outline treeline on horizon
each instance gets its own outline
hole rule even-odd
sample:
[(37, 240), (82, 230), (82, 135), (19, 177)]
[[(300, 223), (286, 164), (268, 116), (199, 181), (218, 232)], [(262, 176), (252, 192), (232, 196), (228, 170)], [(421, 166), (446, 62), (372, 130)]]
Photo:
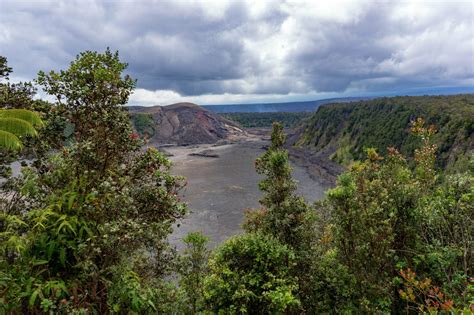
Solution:
[[(242, 234), (233, 237), (211, 250), (207, 246), (207, 237), (196, 231), (183, 238), (185, 250), (180, 254), (167, 242), (174, 224), (190, 211), (179, 193), (185, 186), (185, 178), (171, 174), (172, 163), (154, 148), (142, 150), (143, 140), (133, 129), (125, 105), (137, 82), (124, 74), (127, 64), (120, 61), (118, 54), (107, 49), (104, 53), (89, 51), (79, 54), (68, 69), (57, 72), (40, 72), (35, 82), (58, 101), (54, 104), (33, 99), (36, 89), (29, 83), (11, 84), (7, 79), (12, 70), (7, 66), (6, 58), (0, 58), (0, 140), (12, 135), (20, 142), (18, 146), (0, 146), (1, 169), (0, 226), (0, 312), (10, 314), (63, 313), (68, 314), (136, 313), (145, 314), (279, 314), (354, 313), (470, 313), (474, 311), (473, 249), (474, 245), (474, 158), (469, 159), (468, 168), (447, 174), (434, 163), (439, 150), (434, 140), (447, 129), (430, 125), (421, 117), (413, 117), (408, 127), (413, 138), (413, 151), (405, 155), (392, 146), (380, 151), (370, 148), (340, 176), (335, 187), (328, 191), (324, 200), (309, 204), (296, 193), (297, 184), (292, 177), (282, 124), (273, 124), (270, 148), (256, 160), (255, 166), (262, 179), (259, 184), (262, 195), (259, 208), (246, 211)], [(29, 159), (19, 176), (12, 176), (10, 162)], [(19, 126), (34, 128), (35, 132), (24, 134)], [(352, 126), (363, 134), (364, 124)], [(41, 117), (41, 122), (28, 120), (34, 116)]]
[(228, 119), (239, 123), (242, 127), (247, 128), (266, 128), (271, 127), (274, 122), (278, 122), (282, 124), (287, 128), (292, 128), (297, 126), (302, 123), (302, 120), (311, 116), (313, 113), (303, 112), (237, 112), (233, 113), (225, 113), (219, 114)]

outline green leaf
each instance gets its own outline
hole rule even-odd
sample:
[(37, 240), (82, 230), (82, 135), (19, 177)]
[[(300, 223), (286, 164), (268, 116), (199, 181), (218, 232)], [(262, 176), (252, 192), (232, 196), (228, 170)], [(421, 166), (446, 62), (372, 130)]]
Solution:
[(75, 236), (76, 234), (76, 232), (68, 221), (63, 221), (59, 226), (57, 232), (58, 235), (64, 227), (67, 227)]
[(61, 247), (59, 253), (59, 260), (62, 266), (65, 266), (66, 256), (66, 249), (63, 247)]
[(156, 310), (156, 307), (154, 303), (150, 300), (148, 300), (148, 304), (154, 309), (152, 310)]
[(71, 194), (68, 200), (68, 210), (71, 210), (72, 208), (76, 197), (76, 193), (71, 193)]
[(80, 236), (82, 237), (83, 235), (84, 230), (90, 238), (91, 236), (92, 238), (93, 234), (92, 232), (87, 225), (84, 224), (87, 224), (83, 222), (82, 225), (80, 232)]
[(39, 293), (40, 289), (36, 289), (32, 294), (30, 297), (29, 302), (29, 304), (30, 308), (34, 306), (36, 300)]
[(4, 147), (8, 150), (14, 151), (18, 150), (22, 148), (22, 144), (19, 138), (13, 134), (9, 132), (2, 130), (0, 130), (0, 147)]
[(17, 150), (21, 149), (22, 145), (19, 137), (28, 135), (32, 136), (36, 136), (37, 132), (34, 127), (44, 125), (37, 113), (23, 109), (2, 109), (0, 112), (0, 146), (5, 148), (8, 150)]
[(26, 121), (16, 118), (6, 118), (0, 117), (0, 130), (2, 130), (13, 134), (19, 137), (30, 135), (28, 136), (33, 136), (37, 135), (37, 131), (34, 129), (33, 125)]
[(2, 109), (4, 110), (0, 110), (0, 117), (3, 118), (16, 118), (25, 121), (34, 126), (42, 126), (44, 125), (39, 115), (35, 112), (24, 109)]
[(48, 259), (52, 259), (51, 258), (56, 246), (56, 242), (52, 241), (48, 244), (46, 252)]

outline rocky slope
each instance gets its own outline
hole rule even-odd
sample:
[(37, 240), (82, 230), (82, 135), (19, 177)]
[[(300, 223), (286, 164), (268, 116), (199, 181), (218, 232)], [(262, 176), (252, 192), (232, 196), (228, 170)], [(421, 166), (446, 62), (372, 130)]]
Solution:
[(194, 144), (215, 143), (222, 140), (234, 141), (240, 139), (246, 135), (245, 131), (237, 124), (205, 109), (193, 103), (179, 103), (167, 106), (140, 107), (136, 106), (129, 108), (133, 124), (138, 133), (149, 139), (149, 144), (155, 145), (172, 144), (183, 145)]

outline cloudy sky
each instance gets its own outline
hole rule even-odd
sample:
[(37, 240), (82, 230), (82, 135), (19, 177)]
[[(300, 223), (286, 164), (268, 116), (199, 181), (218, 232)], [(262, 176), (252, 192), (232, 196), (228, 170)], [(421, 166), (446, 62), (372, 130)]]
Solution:
[(386, 95), (446, 91), (474, 91), (474, 1), (339, 1), (331, 0), (285, 1), (257, 0), (241, 1), (194, 1), (190, 0), (158, 1), (81, 1), (0, 0), (0, 55), (6, 56), (14, 70), (14, 80), (32, 80), (38, 71), (65, 68), (78, 52), (89, 50), (103, 51), (107, 46), (120, 52), (121, 58), (129, 63), (129, 73), (138, 80), (138, 87), (129, 103), (144, 105), (167, 104), (180, 101), (190, 101), (201, 104), (216, 104), (308, 100), (351, 95)]

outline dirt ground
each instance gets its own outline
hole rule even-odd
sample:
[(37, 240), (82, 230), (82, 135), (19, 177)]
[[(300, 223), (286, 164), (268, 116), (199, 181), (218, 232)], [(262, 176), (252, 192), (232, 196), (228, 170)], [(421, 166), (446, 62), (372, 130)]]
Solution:
[[(188, 204), (191, 213), (176, 226), (175, 230), (170, 239), (171, 243), (182, 249), (181, 239), (189, 232), (200, 231), (210, 238), (212, 247), (230, 237), (241, 232), (240, 226), (243, 220), (244, 209), (258, 207), (258, 201), (261, 195), (257, 185), (261, 177), (255, 172), (254, 165), (256, 157), (265, 151), (261, 148), (268, 145), (268, 141), (260, 138), (252, 138), (247, 141), (219, 146), (207, 145), (201, 145), (189, 147), (172, 147), (166, 148), (167, 152), (173, 155), (169, 158), (174, 162), (172, 172), (177, 175), (184, 175), (187, 179), (187, 187), (183, 194), (183, 198)], [(322, 198), (328, 187), (310, 176), (305, 168), (292, 164), (294, 177), (298, 182), (298, 192), (311, 202)], [(219, 157), (190, 156), (189, 153), (197, 153), (202, 151), (211, 152)]]

